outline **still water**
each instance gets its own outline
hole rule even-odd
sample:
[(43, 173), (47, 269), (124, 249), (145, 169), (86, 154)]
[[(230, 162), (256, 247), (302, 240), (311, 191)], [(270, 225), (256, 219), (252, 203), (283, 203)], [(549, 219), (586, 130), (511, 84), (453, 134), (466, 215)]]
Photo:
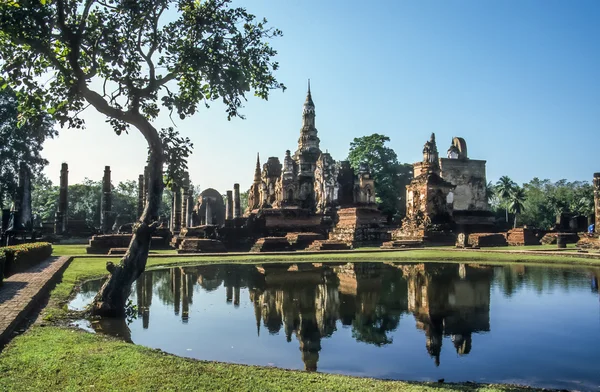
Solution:
[[(582, 390), (600, 390), (600, 304), (598, 290), (599, 269), (525, 266), (491, 266), (472, 264), (360, 263), (211, 265), (165, 269), (144, 273), (135, 284), (131, 299), (139, 311), (135, 320), (104, 320), (86, 325), (93, 331), (119, 336), (127, 341), (192, 358), (392, 379), (497, 382)], [(81, 308), (92, 300), (101, 282), (85, 283), (70, 307)]]

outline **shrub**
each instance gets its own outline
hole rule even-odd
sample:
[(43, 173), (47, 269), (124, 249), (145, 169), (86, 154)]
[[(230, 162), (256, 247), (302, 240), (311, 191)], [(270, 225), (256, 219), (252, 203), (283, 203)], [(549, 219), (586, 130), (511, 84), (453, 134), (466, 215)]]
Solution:
[(4, 253), (5, 252), (0, 251), (0, 284), (1, 286), (4, 276), (4, 272), (6, 257)]
[(4, 266), (4, 276), (9, 276), (16, 273), (24, 271), (50, 257), (52, 253), (52, 246), (50, 243), (42, 242), (30, 243), (0, 248), (0, 253), (5, 257)]

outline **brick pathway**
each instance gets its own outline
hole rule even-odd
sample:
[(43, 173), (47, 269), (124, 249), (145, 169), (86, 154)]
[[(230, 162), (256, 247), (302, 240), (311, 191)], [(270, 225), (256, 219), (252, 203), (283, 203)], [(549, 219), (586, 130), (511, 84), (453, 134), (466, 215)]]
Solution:
[(0, 344), (5, 343), (10, 338), (13, 331), (26, 316), (29, 311), (34, 307), (36, 303), (48, 290), (55, 277), (58, 277), (71, 258), (67, 256), (61, 257), (52, 257), (36, 266), (24, 272), (13, 275), (5, 279), (0, 289)]

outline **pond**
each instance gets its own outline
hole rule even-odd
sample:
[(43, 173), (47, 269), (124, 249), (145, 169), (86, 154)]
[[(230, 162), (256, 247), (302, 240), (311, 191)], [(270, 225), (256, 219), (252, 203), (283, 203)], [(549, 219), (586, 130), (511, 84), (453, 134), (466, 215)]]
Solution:
[[(417, 263), (361, 263), (237, 264), (187, 266), (146, 272), (135, 282), (131, 300), (137, 306), (138, 316), (133, 321), (105, 319), (91, 323), (83, 321), (80, 325), (93, 331), (115, 335), (131, 342), (191, 358), (391, 379), (457, 382), (510, 383), (546, 387), (597, 391), (600, 385), (600, 305), (598, 291), (599, 269), (546, 267), (525, 265), (497, 266), (470, 264)], [(100, 280), (86, 283), (71, 304), (72, 308), (80, 308), (90, 302), (100, 286)]]

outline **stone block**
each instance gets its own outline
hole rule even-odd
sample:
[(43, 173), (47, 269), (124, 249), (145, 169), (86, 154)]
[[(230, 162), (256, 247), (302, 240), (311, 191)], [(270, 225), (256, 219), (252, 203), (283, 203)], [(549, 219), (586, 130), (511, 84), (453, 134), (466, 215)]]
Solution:
[[(547, 233), (542, 237), (541, 242), (542, 244), (547, 245), (552, 244), (556, 244), (557, 242), (558, 233), (556, 232), (550, 232), (552, 233)], [(567, 244), (572, 243), (576, 243), (580, 240), (578, 234), (574, 233), (560, 233), (561, 234), (566, 234), (565, 240)]]
[(397, 240), (384, 242), (380, 248), (383, 249), (392, 249), (413, 248), (421, 247), (425, 246), (423, 240), (416, 239), (414, 240)]
[(226, 248), (222, 242), (217, 240), (200, 238), (184, 238), (177, 252), (180, 253), (221, 253), (226, 252)]
[[(111, 248), (128, 248), (133, 234), (109, 234), (107, 235), (98, 235), (92, 236), (86, 249), (86, 254), (107, 254)], [(153, 236), (151, 240), (151, 249), (163, 249), (168, 247), (168, 240), (163, 237)]]
[(378, 209), (370, 207), (351, 207), (338, 210), (338, 219), (336, 225), (329, 235), (329, 239), (350, 244), (353, 246), (359, 246), (369, 244), (379, 244), (389, 238), (388, 229), (383, 226), (384, 218)]
[(264, 237), (258, 239), (249, 252), (273, 252), (290, 251), (290, 243), (286, 237)]
[(507, 234), (507, 238), (508, 245), (514, 246), (535, 245), (540, 245), (540, 240), (534, 231), (529, 229), (523, 228), (514, 228), (516, 229), (509, 230)]
[(352, 249), (352, 246), (346, 242), (334, 240), (315, 240), (310, 246), (305, 249), (308, 251), (313, 251), (334, 250), (348, 250)]
[(468, 245), (474, 248), (491, 247), (508, 246), (507, 242), (506, 237), (503, 233), (471, 233), (468, 237)]
[(307, 248), (312, 243), (317, 240), (323, 240), (325, 239), (324, 235), (318, 233), (308, 232), (306, 233), (289, 233), (285, 236), (288, 242), (291, 250), (298, 250)]

